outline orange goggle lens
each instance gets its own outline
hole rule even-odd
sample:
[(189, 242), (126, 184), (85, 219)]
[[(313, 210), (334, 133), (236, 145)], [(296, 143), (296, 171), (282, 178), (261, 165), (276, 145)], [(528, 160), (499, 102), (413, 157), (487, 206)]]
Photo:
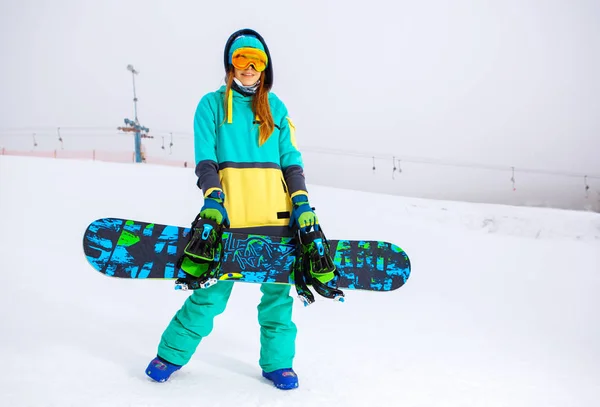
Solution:
[(256, 71), (261, 72), (265, 70), (268, 62), (267, 54), (261, 50), (254, 48), (241, 48), (233, 52), (232, 58), (232, 65), (236, 68), (242, 70), (248, 69), (252, 65)]

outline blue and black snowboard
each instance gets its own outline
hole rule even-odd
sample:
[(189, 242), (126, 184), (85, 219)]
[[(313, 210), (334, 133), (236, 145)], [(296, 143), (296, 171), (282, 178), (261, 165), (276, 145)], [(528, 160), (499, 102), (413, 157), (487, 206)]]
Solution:
[[(115, 218), (104, 218), (92, 222), (84, 232), (83, 249), (89, 263), (98, 271), (110, 277), (130, 279), (159, 279), (174, 280), (185, 275), (175, 266), (187, 242), (190, 228)], [(391, 291), (400, 288), (409, 278), (411, 269), (409, 257), (400, 247), (384, 241), (329, 240), (331, 255), (340, 274), (337, 286), (342, 289), (381, 291)], [(293, 238), (227, 232), (223, 234), (224, 253), (220, 280), (230, 280), (249, 283), (272, 283), (295, 284), (290, 273), (295, 257)]]

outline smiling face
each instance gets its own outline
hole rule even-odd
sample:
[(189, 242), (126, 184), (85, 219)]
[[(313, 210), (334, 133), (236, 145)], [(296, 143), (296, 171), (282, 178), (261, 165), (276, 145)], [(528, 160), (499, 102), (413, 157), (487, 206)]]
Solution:
[(260, 78), (260, 73), (256, 71), (251, 64), (247, 69), (243, 70), (237, 69), (239, 68), (234, 68), (234, 76), (245, 86), (253, 86)]

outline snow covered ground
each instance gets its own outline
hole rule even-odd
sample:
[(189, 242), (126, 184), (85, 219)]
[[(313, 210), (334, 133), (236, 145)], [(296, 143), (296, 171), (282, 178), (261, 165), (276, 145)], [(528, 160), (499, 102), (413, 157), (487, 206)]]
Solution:
[(155, 166), (0, 156), (0, 397), (2, 406), (370, 406), (596, 406), (600, 397), (600, 214), (569, 211), (423, 200), (311, 186), (312, 201), (330, 237), (386, 239), (402, 246), (412, 258), (413, 272), (406, 286), (392, 293), (348, 292), (344, 304), (322, 300), (306, 308), (297, 300), (294, 317), (299, 329), (295, 367), (300, 379), (300, 389), (282, 393), (261, 378), (258, 365), (259, 333), (255, 309), (261, 294), (257, 285), (237, 284), (226, 312), (217, 319), (213, 333), (201, 343), (192, 361), (165, 384), (152, 383), (143, 373), (148, 361), (154, 356), (161, 333), (187, 294), (173, 290), (171, 283), (113, 280), (89, 268), (81, 249), (82, 234), (89, 222), (102, 216), (118, 216), (187, 226), (202, 204), (192, 170)]

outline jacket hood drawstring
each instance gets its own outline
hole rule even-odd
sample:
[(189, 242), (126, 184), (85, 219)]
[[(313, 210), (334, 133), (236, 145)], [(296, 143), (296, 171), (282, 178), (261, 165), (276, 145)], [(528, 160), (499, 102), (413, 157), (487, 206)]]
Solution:
[[(234, 90), (232, 89), (231, 88), (227, 96), (227, 123), (229, 124), (233, 123), (233, 105), (234, 93), (233, 95)], [(255, 119), (258, 123), (260, 120), (258, 115), (256, 115)], [(247, 89), (253, 87), (243, 87)], [(258, 87), (258, 82), (257, 84), (253, 86)], [(243, 95), (242, 91), (238, 93)], [(233, 86), (232, 84), (232, 88), (234, 88), (235, 82)], [(245, 96), (251, 96), (249, 95), (244, 95)]]

